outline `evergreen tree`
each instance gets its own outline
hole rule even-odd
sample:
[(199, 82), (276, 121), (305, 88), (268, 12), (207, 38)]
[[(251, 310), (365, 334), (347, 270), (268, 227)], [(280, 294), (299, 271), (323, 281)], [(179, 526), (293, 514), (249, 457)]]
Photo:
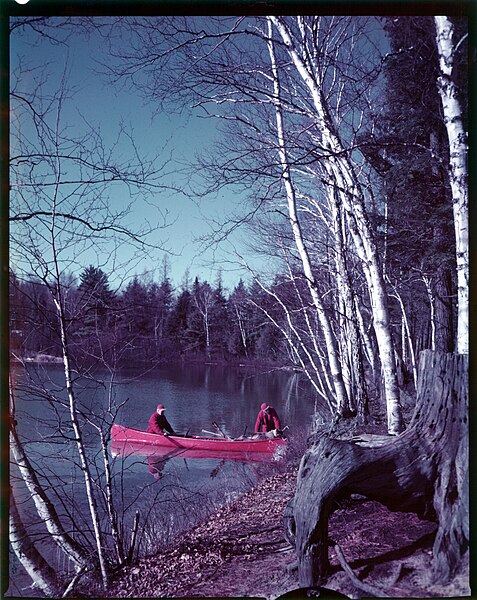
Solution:
[(228, 305), (222, 284), (221, 272), (219, 272), (213, 294), (211, 312), (211, 349), (213, 353), (223, 359), (227, 351), (227, 340), (230, 333), (230, 323), (228, 311)]
[(80, 294), (82, 313), (82, 325), (80, 333), (82, 335), (91, 334), (106, 329), (111, 321), (112, 310), (115, 306), (116, 296), (110, 289), (107, 276), (102, 270), (91, 265), (84, 270), (80, 276), (80, 284), (78, 290)]
[(145, 336), (151, 333), (152, 329), (152, 324), (147, 311), (149, 306), (149, 295), (146, 286), (141, 283), (136, 276), (128, 285), (122, 296), (122, 313), (121, 315), (122, 329), (126, 330), (132, 337)]
[(175, 354), (182, 356), (186, 349), (187, 342), (188, 320), (191, 304), (191, 292), (187, 289), (183, 289), (172, 307), (168, 318), (166, 330), (167, 332), (167, 336), (171, 343)]

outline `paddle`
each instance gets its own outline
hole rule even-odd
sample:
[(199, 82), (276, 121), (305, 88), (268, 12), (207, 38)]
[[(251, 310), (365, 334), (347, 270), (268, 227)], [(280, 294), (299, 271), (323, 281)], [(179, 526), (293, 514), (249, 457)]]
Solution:
[(214, 420), (212, 423), (215, 428), (221, 433), (224, 438), (232, 439), (229, 436), (228, 437)]
[(176, 440), (172, 438), (174, 437), (182, 437), (178, 435), (174, 433), (175, 434), (164, 434), (164, 436), (168, 438), (177, 448), (183, 448), (183, 446)]
[(212, 435), (216, 436), (223, 437), (223, 434), (209, 431), (204, 429), (202, 429), (202, 432)]

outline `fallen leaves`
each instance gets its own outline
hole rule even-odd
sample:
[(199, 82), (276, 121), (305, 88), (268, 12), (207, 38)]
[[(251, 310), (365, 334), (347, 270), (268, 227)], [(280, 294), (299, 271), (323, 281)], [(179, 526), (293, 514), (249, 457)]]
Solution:
[(213, 578), (219, 569), (232, 560), (252, 561), (262, 554), (268, 554), (288, 546), (283, 533), (283, 512), (287, 503), (294, 493), (296, 476), (295, 471), (276, 475), (262, 481), (259, 485), (230, 504), (222, 507), (206, 521), (180, 537), (174, 547), (140, 560), (137, 565), (123, 573), (115, 582), (109, 594), (113, 597), (167, 597), (190, 596), (195, 586)]

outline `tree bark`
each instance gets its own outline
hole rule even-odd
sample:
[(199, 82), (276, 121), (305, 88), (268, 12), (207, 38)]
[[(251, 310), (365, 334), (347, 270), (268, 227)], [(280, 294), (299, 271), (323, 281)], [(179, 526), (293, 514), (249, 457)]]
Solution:
[(71, 560), (80, 568), (88, 563), (91, 560), (85, 551), (64, 529), (53, 505), (47, 496), (36, 475), (26, 455), (16, 432), (15, 426), (11, 422), (10, 433), (10, 443), (14, 459), (22, 477), (30, 493), (39, 517), (45, 525), (52, 538)]
[(436, 272), (432, 294), (434, 301), (435, 327), (435, 350), (443, 352), (454, 352), (454, 335), (452, 307), (452, 279), (450, 269), (446, 266), (438, 265)]
[(434, 582), (443, 584), (450, 581), (469, 543), (468, 446), (468, 356), (436, 353), (427, 350), (421, 353), (417, 404), (409, 428), (398, 437), (380, 436), (373, 444), (373, 436), (364, 436), (345, 441), (322, 436), (306, 452), (300, 465), (295, 498), (286, 515), (286, 524), (290, 541), (295, 542), (298, 559), (300, 587), (321, 585), (329, 575), (328, 541), (328, 520), (336, 499), (358, 493), (382, 503), (392, 511), (415, 512), (421, 517), (437, 520), (438, 526), (433, 548), (432, 578)]
[(96, 500), (93, 489), (93, 481), (78, 417), (78, 413), (76, 397), (74, 390), (73, 381), (70, 364), (69, 349), (66, 332), (66, 320), (63, 308), (61, 295), (59, 298), (55, 298), (55, 303), (57, 310), (61, 339), (63, 364), (66, 384), (66, 391), (68, 396), (69, 410), (82, 472), (83, 472), (87, 497), (94, 531), (99, 563), (104, 589), (107, 589), (109, 582), (109, 576), (107, 563), (105, 555), (105, 549)]
[(35, 585), (39, 587), (46, 597), (58, 597), (59, 589), (58, 581), (55, 572), (48, 564), (32, 542), (27, 533), (20, 516), (13, 494), (10, 494), (9, 529), (9, 540), (15, 554)]
[(343, 349), (342, 353), (349, 361), (350, 366), (349, 373), (350, 377), (349, 386), (349, 404), (352, 411), (356, 411), (359, 422), (364, 423), (369, 415), (368, 400), (363, 359), (363, 351), (356, 311), (356, 299), (353, 292), (345, 246), (344, 225), (339, 195), (332, 190), (329, 197), (333, 218), (334, 246), (336, 269), (337, 294), (339, 299), (339, 313), (342, 345)]
[(439, 57), (440, 73), (437, 84), (441, 98), (445, 125), (449, 142), (450, 182), (452, 192), (456, 249), (458, 297), (458, 315), (456, 352), (465, 354), (469, 353), (469, 256), (468, 233), (468, 174), (467, 157), (468, 153), (467, 134), (464, 128), (463, 113), (456, 84), (453, 78), (453, 71), (456, 48), (453, 39), (454, 28), (448, 16), (434, 16)]

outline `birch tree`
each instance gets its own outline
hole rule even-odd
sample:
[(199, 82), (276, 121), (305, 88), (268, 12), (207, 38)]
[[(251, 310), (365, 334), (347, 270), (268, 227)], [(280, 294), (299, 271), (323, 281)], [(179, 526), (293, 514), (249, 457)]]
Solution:
[(9, 525), (9, 539), (14, 551), (29, 575), (36, 585), (46, 597), (55, 597), (58, 595), (60, 588), (59, 582), (55, 572), (31, 541), (29, 537), (18, 510), (14, 496), (11, 493), (10, 498)]
[[(108, 202), (111, 185), (121, 183), (129, 190), (129, 200), (139, 201), (141, 190), (160, 188), (161, 169), (153, 160), (142, 160), (133, 139), (125, 129), (119, 127), (119, 137), (129, 141), (130, 159), (121, 157), (114, 146), (107, 148), (99, 129), (92, 123), (83, 122), (83, 128), (76, 128), (63, 117), (72, 94), (68, 86), (67, 60), (56, 89), (45, 70), (37, 79), (26, 75), (36, 71), (21, 64), (12, 77), (11, 104), (12, 109), (10, 170), (11, 192), (11, 258), (18, 277), (36, 277), (50, 293), (56, 316), (56, 326), (63, 369), (66, 400), (55, 397), (43, 390), (57, 415), (68, 409), (69, 427), (60, 420), (57, 426), (65, 444), (69, 439), (74, 443), (90, 515), (89, 523), (95, 547), (93, 562), (98, 565), (103, 587), (108, 587), (111, 565), (121, 559), (112, 559), (105, 535), (105, 521), (102, 516), (93, 468), (93, 459), (88, 453), (84, 437), (85, 415), (78, 401), (78, 378), (74, 372), (77, 367), (70, 338), (73, 315), (68, 314), (66, 276), (89, 253), (109, 259), (119, 275), (121, 267), (115, 258), (119, 238), (127, 241), (135, 253), (148, 252), (155, 246), (147, 236), (158, 231), (151, 223), (133, 231), (122, 224), (130, 210), (131, 204), (113, 210)], [(84, 551), (65, 534), (52, 506), (19, 438), (12, 429), (14, 455), (20, 474), (30, 491), (41, 521), (45, 524), (51, 536), (68, 556), (72, 556), (79, 566), (85, 564)], [(99, 432), (104, 451), (107, 443), (109, 429), (114, 416), (110, 405), (107, 415), (94, 423)], [(109, 527), (117, 544), (117, 530), (113, 519), (114, 508), (109, 497)], [(110, 481), (110, 466), (103, 452), (105, 478)], [(46, 569), (43, 574), (35, 574), (39, 581), (49, 575)], [(19, 520), (14, 516), (15, 531), (19, 531)], [(28, 562), (26, 555), (18, 546), (21, 556)], [(123, 264), (123, 277), (129, 270)], [(90, 413), (91, 422), (96, 418)], [(58, 45), (63, 50), (68, 46)]]
[(396, 434), (401, 433), (403, 425), (399, 398), (394, 351), (390, 328), (386, 289), (376, 246), (366, 210), (364, 194), (353, 166), (351, 156), (339, 137), (337, 123), (333, 121), (333, 116), (326, 98), (324, 83), (316, 60), (320, 50), (316, 43), (320, 23), (318, 18), (297, 18), (296, 23), (299, 33), (294, 34), (283, 17), (270, 17), (282, 40), (296, 69), (309, 91), (316, 113), (316, 125), (321, 134), (321, 143), (327, 156), (326, 162), (330, 180), (335, 182), (341, 196), (348, 221), (348, 225), (364, 270), (372, 303), (373, 322), (378, 344), (385, 385), (389, 433)]
[(454, 72), (455, 58), (457, 47), (463, 40), (456, 42), (454, 38), (454, 27), (450, 18), (445, 16), (435, 16), (435, 22), (437, 46), (439, 57), (440, 75), (437, 83), (442, 103), (443, 115), (449, 141), (450, 154), (449, 159), (450, 183), (452, 192), (457, 266), (458, 300), (457, 353), (468, 354), (469, 350), (469, 249), (468, 226), (468, 156), (467, 133), (464, 128), (463, 115), (459, 91), (456, 84)]
[(269, 19), (267, 32), (269, 39), (268, 43), (273, 77), (273, 103), (275, 110), (279, 159), (286, 192), (289, 217), (294, 240), (299, 254), (308, 286), (323, 332), (326, 344), (337, 401), (339, 414), (346, 416), (349, 412), (349, 402), (347, 393), (344, 385), (341, 367), (337, 351), (336, 342), (331, 326), (318, 293), (316, 280), (312, 271), (310, 257), (304, 242), (297, 211), (295, 190), (291, 176), (287, 154), (282, 112), (280, 102), (281, 92), (273, 42), (271, 21)]
[[(313, 275), (308, 267), (303, 244), (297, 225), (303, 229), (305, 220), (300, 218), (296, 205), (298, 177), (283, 176), (287, 169), (301, 173), (299, 186), (303, 186), (305, 166), (320, 161), (325, 175), (307, 183), (311, 187), (336, 189), (343, 207), (346, 221), (365, 276), (372, 307), (373, 326), (378, 344), (387, 402), (388, 430), (397, 434), (402, 428), (396, 370), (385, 284), (382, 275), (382, 267), (366, 207), (366, 197), (359, 178), (353, 150), (343, 134), (347, 128), (352, 130), (340, 111), (345, 95), (334, 90), (346, 88), (354, 78), (345, 76), (348, 58), (358, 46), (361, 30), (353, 31), (348, 18), (288, 17), (269, 17), (273, 31), (267, 33), (267, 18), (162, 18), (159, 27), (150, 27), (148, 20), (136, 19), (122, 25), (131, 38), (130, 47), (111, 69), (114, 78), (128, 79), (154, 102), (165, 104), (173, 102), (201, 107), (206, 118), (215, 118), (224, 125), (224, 133), (214, 154), (208, 152), (195, 167), (208, 178), (202, 193), (231, 185), (242, 191), (251, 188), (254, 208), (245, 214), (231, 216), (227, 226), (220, 227), (220, 240), (241, 224), (248, 223), (265, 211), (283, 216), (280, 194), (285, 194), (290, 232), (305, 275), (311, 284), (312, 302), (317, 306)], [(278, 68), (282, 80), (279, 101), (274, 88), (275, 76), (270, 77), (269, 41), (271, 36), (282, 58)], [(330, 360), (333, 377), (342, 378), (339, 356)], [(287, 117), (282, 138), (277, 137), (279, 114)], [(363, 65), (358, 65), (354, 74), (358, 80), (364, 69)], [(332, 335), (328, 329), (328, 354), (333, 357), (330, 342)], [(331, 98), (337, 99), (337, 106), (332, 106)], [(341, 399), (343, 386), (338, 383)], [(361, 98), (357, 91), (353, 99)]]

